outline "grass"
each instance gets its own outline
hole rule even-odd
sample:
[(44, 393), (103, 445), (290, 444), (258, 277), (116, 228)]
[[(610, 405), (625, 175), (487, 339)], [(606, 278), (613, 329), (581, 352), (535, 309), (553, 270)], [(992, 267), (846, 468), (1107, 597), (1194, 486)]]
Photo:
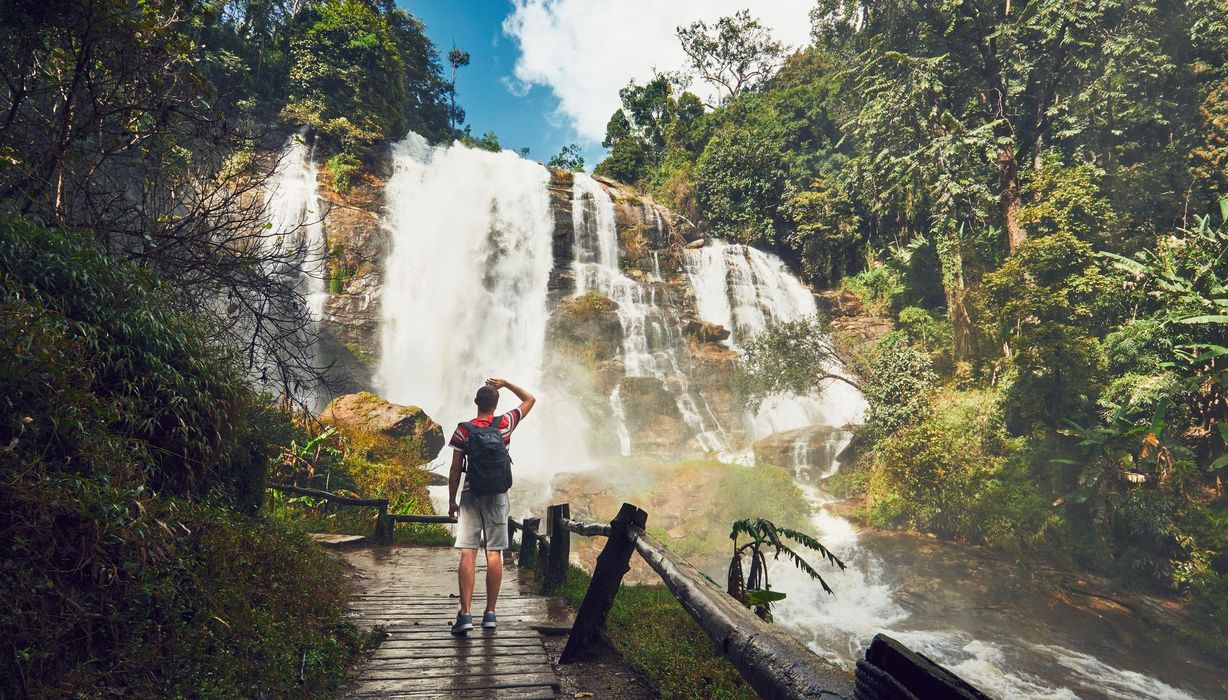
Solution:
[[(662, 698), (752, 698), (757, 697), (731, 663), (715, 654), (712, 641), (663, 585), (625, 585), (620, 588), (607, 619), (605, 634), (612, 647), (628, 663), (649, 678)], [(571, 566), (560, 593), (572, 606), (579, 607), (592, 577), (579, 568)]]

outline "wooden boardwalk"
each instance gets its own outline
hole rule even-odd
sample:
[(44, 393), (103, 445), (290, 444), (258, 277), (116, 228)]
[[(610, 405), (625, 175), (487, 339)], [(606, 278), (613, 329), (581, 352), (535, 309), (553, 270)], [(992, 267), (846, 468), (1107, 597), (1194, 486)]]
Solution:
[(531, 586), (514, 566), (507, 565), (498, 604), (499, 626), (495, 631), (481, 629), (480, 621), (485, 599), (485, 565), (480, 552), (473, 606), (476, 626), (467, 637), (454, 637), (449, 632), (458, 607), (456, 593), (457, 553), (451, 548), (388, 547), (349, 551), (343, 555), (357, 569), (361, 592), (353, 597), (350, 606), (352, 619), (362, 627), (384, 626), (389, 635), (361, 670), (347, 698), (393, 697), (554, 699), (560, 683), (540, 635), (529, 626), (535, 624), (570, 625), (570, 613), (562, 600), (530, 594)]

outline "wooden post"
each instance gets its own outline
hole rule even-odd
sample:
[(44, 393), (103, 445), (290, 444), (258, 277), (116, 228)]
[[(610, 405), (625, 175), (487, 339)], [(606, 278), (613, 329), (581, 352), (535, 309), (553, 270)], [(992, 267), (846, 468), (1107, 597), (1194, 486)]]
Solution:
[(544, 592), (552, 593), (560, 588), (566, 577), (569, 559), (571, 534), (563, 525), (563, 520), (570, 517), (569, 504), (548, 506), (547, 516), (549, 525), (550, 547), (546, 565), (543, 587)]
[(509, 553), (513, 549), (515, 526), (513, 520), (509, 517), (507, 527), (507, 549)]
[(646, 522), (647, 513), (633, 505), (624, 503), (618, 514), (611, 523), (611, 534), (596, 563), (591, 582), (575, 619), (569, 639), (560, 659), (560, 663), (569, 663), (591, 658), (608, 614), (623, 577), (630, 568), (629, 562), (634, 546), (628, 534), (628, 528), (633, 525), (643, 528)]
[(387, 514), (388, 503), (386, 500), (377, 505), (378, 511), (375, 528), (372, 539), (377, 544), (384, 545), (391, 544), (393, 539), (393, 530), (394, 522)]
[(538, 549), (536, 557), (535, 568), (534, 572), (537, 580), (544, 581), (546, 573), (546, 566), (549, 559), (549, 549), (552, 538), (548, 536), (543, 536), (539, 535), (537, 542)]
[(522, 537), (519, 555), (518, 564), (521, 569), (532, 569), (537, 559), (537, 541), (540, 518), (532, 517), (525, 517), (522, 523)]

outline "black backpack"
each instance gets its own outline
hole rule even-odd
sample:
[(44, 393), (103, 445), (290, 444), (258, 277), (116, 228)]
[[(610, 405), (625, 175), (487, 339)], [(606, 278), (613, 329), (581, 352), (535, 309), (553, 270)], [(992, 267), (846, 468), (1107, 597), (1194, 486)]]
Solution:
[(468, 436), (465, 452), (467, 459), (467, 478), (471, 493), (479, 496), (503, 493), (507, 491), (512, 484), (511, 465), (512, 461), (499, 427), (501, 418), (493, 418), (489, 426), (480, 427), (468, 422), (461, 424), (468, 429)]

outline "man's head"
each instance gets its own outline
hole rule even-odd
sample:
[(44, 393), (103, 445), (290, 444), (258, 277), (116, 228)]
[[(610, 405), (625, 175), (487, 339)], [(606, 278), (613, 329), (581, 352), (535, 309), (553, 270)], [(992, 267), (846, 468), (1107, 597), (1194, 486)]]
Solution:
[(480, 413), (493, 413), (498, 403), (499, 393), (497, 389), (491, 386), (487, 385), (481, 387), (477, 392), (474, 401)]

